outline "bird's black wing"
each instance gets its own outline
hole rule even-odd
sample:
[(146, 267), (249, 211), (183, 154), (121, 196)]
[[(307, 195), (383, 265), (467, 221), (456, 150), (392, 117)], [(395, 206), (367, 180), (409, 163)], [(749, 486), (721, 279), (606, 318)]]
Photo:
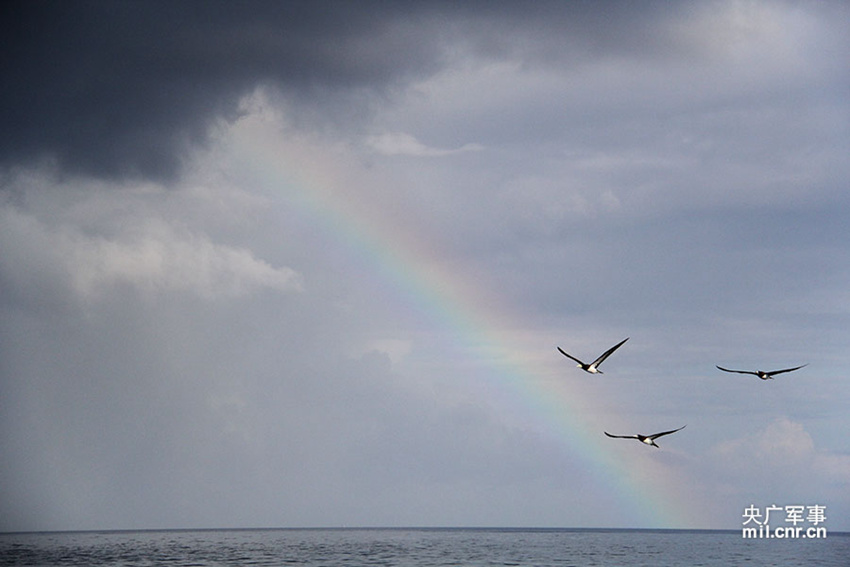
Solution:
[(604, 432), (606, 436), (613, 438), (635, 439), (639, 438), (635, 435), (624, 436), (622, 435), (613, 435), (607, 432)]
[(750, 374), (758, 376), (757, 372), (749, 371), (736, 370), (728, 369), (724, 368), (716, 365), (716, 368), (723, 371), (733, 373)]
[(682, 429), (687, 426), (683, 426), (680, 428), (655, 434), (648, 436), (648, 437), (653, 440), (666, 435), (674, 433), (681, 430)]
[(600, 364), (616, 350), (626, 342), (629, 338), (627, 338), (612, 347), (606, 351), (595, 360), (592, 364), (597, 366)]
[(794, 371), (804, 367), (808, 365), (806, 364), (805, 364), (800, 366), (786, 369), (779, 370), (768, 372), (768, 376), (772, 376), (783, 373)]
[(560, 353), (578, 363), (582, 365), (586, 364), (585, 363), (569, 354), (559, 347), (557, 347), (557, 349)]

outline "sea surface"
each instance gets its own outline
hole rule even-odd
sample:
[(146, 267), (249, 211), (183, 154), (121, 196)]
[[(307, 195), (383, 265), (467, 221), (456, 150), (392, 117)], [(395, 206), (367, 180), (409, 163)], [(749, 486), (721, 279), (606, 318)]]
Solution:
[(130, 531), (17, 533), (0, 534), (0, 565), (7, 566), (228, 566), (406, 566), (415, 567), (448, 566), (734, 566), (850, 566), (850, 533), (829, 533), (825, 539), (743, 539), (740, 531), (550, 529), (447, 529), (306, 529)]

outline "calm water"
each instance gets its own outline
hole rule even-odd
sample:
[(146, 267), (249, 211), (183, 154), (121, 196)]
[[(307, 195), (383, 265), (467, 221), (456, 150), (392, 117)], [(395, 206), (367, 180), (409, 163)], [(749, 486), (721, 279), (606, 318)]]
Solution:
[(799, 565), (850, 566), (850, 535), (829, 533), (825, 540), (744, 540), (739, 532), (699, 531), (466, 529), (312, 529), (308, 530), (236, 530), (42, 533), (28, 534), (0, 534), (0, 565), (71, 566), (76, 565), (169, 566), (254, 565), (344, 566), (609, 566), (691, 566), (772, 565), (785, 567)]

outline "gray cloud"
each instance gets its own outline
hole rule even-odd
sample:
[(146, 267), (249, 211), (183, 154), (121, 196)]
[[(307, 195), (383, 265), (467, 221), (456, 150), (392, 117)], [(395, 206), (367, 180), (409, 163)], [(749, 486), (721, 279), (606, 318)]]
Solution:
[[(613, 485), (640, 485), (646, 495), (681, 507), (681, 525), (722, 528), (746, 506), (806, 499), (846, 518), (846, 368), (848, 256), (845, 225), (848, 138), (846, 6), (842, 3), (729, 2), (671, 3), (307, 3), (27, 3), (3, 7), (2, 83), (0, 229), (0, 473), (0, 530), (285, 525), (553, 525), (648, 526), (650, 514)], [(553, 349), (556, 345), (588, 355), (631, 335), (601, 379), (588, 380)], [(601, 431), (660, 430), (689, 424), (654, 453), (606, 439)], [(805, 370), (768, 383), (720, 374), (713, 365), (778, 368), (807, 362)], [(767, 485), (758, 480), (768, 464), (783, 473)], [(584, 438), (560, 418), (600, 430)], [(611, 471), (594, 470), (594, 455), (610, 456)], [(809, 473), (825, 482), (810, 491), (801, 481)], [(758, 483), (764, 502), (741, 501)]]
[(653, 14), (670, 12), (668, 5), (648, 4), (638, 9), (628, 3), (610, 3), (601, 11), (584, 4), (545, 2), (522, 8), (513, 3), (372, 3), (355, 6), (344, 2), (165, 3), (97, 2), (6, 3), (3, 16), (2, 75), (0, 127), (4, 132), (0, 157), (6, 166), (42, 158), (52, 160), (65, 170), (111, 177), (135, 176), (169, 179), (178, 172), (192, 146), (206, 141), (208, 132), (217, 120), (235, 118), (239, 98), (262, 84), (271, 85), (306, 104), (347, 92), (344, 108), (334, 111), (326, 104), (321, 113), (344, 116), (368, 111), (369, 105), (358, 107), (357, 91), (388, 94), (390, 88), (436, 72), (464, 43), (480, 55), (495, 58), (509, 56), (529, 60), (564, 59), (640, 49), (666, 35), (654, 28)]

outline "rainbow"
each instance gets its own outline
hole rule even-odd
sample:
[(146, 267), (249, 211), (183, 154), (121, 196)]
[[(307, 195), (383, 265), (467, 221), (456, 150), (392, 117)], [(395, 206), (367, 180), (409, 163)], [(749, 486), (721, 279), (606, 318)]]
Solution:
[[(590, 394), (579, 380), (552, 379), (551, 363), (518, 354), (510, 330), (520, 328), (521, 317), (494, 292), (464, 276), (464, 270), (450, 263), (426, 240), (396, 219), (384, 216), (379, 207), (371, 207), (342, 188), (351, 186), (350, 180), (342, 181), (342, 167), (309, 147), (310, 143), (283, 142), (277, 133), (265, 128), (255, 128), (234, 134), (231, 150), (261, 185), (285, 192), (302, 220), (347, 245), (365, 270), (370, 270), (395, 293), (451, 335), (453, 341), (465, 348), (478, 349), (488, 354), (487, 380), (481, 380), (484, 393), (510, 405), (538, 430), (555, 439), (574, 463), (613, 497), (618, 510), (619, 527), (658, 528), (691, 528), (698, 514), (691, 510), (685, 482), (646, 456), (637, 459), (619, 443), (606, 442), (600, 435), (601, 425), (584, 416), (582, 409), (591, 403)], [(556, 355), (554, 345), (550, 345), (553, 359), (563, 374), (564, 364)]]

